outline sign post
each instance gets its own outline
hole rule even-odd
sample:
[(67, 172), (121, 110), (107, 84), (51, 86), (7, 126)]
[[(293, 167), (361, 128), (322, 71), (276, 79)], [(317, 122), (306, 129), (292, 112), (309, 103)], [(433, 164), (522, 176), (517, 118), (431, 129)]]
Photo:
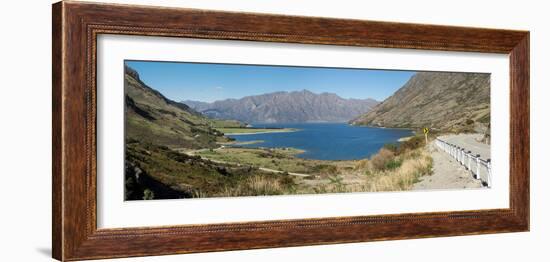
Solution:
[(426, 146), (428, 143), (428, 138), (429, 128), (425, 127), (424, 129), (423, 127), (424, 136), (425, 134)]

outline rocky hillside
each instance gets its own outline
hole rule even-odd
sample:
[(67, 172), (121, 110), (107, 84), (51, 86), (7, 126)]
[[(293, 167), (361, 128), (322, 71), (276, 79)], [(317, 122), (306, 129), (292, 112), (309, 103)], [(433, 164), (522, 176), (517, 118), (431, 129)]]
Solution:
[(192, 101), (181, 101), (191, 107), (195, 110), (213, 118), (224, 119), (235, 119), (250, 123), (258, 122), (265, 123), (286, 123), (309, 122), (346, 122), (360, 115), (365, 113), (378, 104), (377, 100), (369, 99), (344, 99), (333, 93), (326, 93), (316, 94), (306, 90), (291, 92), (277, 92), (254, 96), (249, 96), (238, 99), (230, 99), (218, 101), (211, 103)]
[(451, 131), (474, 131), (483, 127), (487, 127), (490, 121), (490, 75), (477, 73), (420, 72), (415, 75), (400, 89), (369, 112), (351, 121), (352, 124), (391, 127), (402, 127), (415, 128), (428, 127)]
[[(266, 173), (256, 168), (231, 164), (215, 163), (197, 156), (193, 156), (181, 152), (187, 149), (193, 149), (214, 148), (219, 146), (215, 142), (226, 142), (230, 140), (214, 128), (221, 127), (240, 127), (244, 125), (237, 121), (226, 121), (210, 119), (195, 111), (184, 104), (170, 100), (141, 81), (138, 72), (126, 66), (124, 83), (125, 93), (125, 200), (172, 199), (223, 195), (225, 189), (235, 187), (241, 180), (259, 177), (263, 179)], [(267, 179), (274, 181), (280, 178), (269, 173)]]
[(126, 140), (131, 139), (165, 146), (183, 148), (211, 148), (216, 146), (216, 141), (225, 141), (228, 139), (224, 135), (213, 128), (220, 123), (205, 117), (187, 106), (187, 105), (169, 100), (160, 93), (148, 86), (140, 80), (139, 75), (136, 71), (126, 66), (124, 83), (125, 93), (125, 105), (126, 115), (125, 124)]

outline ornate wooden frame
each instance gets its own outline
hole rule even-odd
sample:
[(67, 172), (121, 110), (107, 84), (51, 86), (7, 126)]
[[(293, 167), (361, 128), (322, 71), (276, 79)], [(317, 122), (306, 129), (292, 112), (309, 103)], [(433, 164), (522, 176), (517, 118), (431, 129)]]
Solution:
[[(53, 5), (53, 97), (53, 240), (53, 257), (60, 260), (75, 260), (245, 249), (399, 239), (529, 231), (529, 32), (491, 29), (304, 17), (211, 11), (187, 9), (72, 2), (60, 2)], [(510, 207), (506, 209), (449, 212), (420, 213), (257, 222), (114, 229), (97, 229), (96, 223), (96, 43), (98, 34), (116, 34), (241, 40), (392, 48), (499, 53), (510, 54)]]

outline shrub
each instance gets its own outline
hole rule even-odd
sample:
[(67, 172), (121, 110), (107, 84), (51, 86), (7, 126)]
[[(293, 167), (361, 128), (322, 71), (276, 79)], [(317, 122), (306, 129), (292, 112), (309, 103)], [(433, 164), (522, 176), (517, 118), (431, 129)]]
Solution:
[(402, 160), (400, 159), (393, 159), (385, 163), (385, 168), (391, 170), (395, 169), (401, 166), (402, 162)]
[(430, 157), (424, 157), (423, 161), (426, 163), (422, 168), (419, 168), (419, 173), (422, 175), (432, 175), (433, 171), (433, 159)]
[(432, 165), (432, 159), (427, 152), (421, 152), (420, 156), (416, 158), (403, 158), (401, 165), (390, 172), (383, 172), (369, 180), (368, 179), (370, 191), (392, 191), (407, 190), (411, 189), (414, 184), (420, 181), (420, 177), (431, 173)]
[(127, 144), (132, 144), (140, 142), (136, 139), (132, 138), (127, 138), (126, 141)]
[(397, 152), (397, 154), (401, 154), (409, 150), (413, 150), (421, 147), (425, 145), (425, 138), (422, 136), (414, 136), (407, 140), (402, 142), (399, 146), (399, 148)]
[(279, 179), (279, 184), (284, 187), (287, 188), (291, 188), (296, 186), (296, 184), (293, 177), (288, 175), (284, 176)]
[(145, 189), (143, 193), (143, 200), (150, 200), (154, 199), (154, 192), (149, 189)]
[(328, 179), (329, 179), (331, 184), (342, 184), (343, 178), (339, 176), (335, 175), (336, 176), (329, 176)]
[(337, 167), (332, 165), (324, 164), (318, 164), (320, 165), (316, 165), (311, 168), (311, 172), (315, 173), (328, 174), (333, 174), (337, 172)]
[(396, 151), (397, 153), (399, 145), (398, 144), (394, 144), (393, 143), (389, 144), (386, 144), (382, 147), (389, 150), (395, 153)]
[(386, 169), (386, 163), (394, 159), (394, 153), (388, 149), (382, 148), (378, 153), (371, 158), (371, 163), (373, 168), (380, 171)]
[(271, 158), (273, 157), (270, 153), (262, 152), (258, 154), (261, 158)]
[[(328, 185), (330, 189), (328, 192), (334, 192), (332, 193), (341, 192), (346, 192), (346, 186), (343, 182), (343, 178), (337, 175), (333, 176), (329, 176), (328, 179), (330, 180), (330, 184)], [(327, 188), (324, 189), (327, 190)]]

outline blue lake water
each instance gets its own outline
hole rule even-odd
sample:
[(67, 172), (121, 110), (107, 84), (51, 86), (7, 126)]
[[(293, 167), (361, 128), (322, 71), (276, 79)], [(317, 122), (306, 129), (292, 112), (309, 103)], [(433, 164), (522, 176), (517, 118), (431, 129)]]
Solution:
[(384, 144), (397, 142), (399, 138), (409, 136), (413, 134), (412, 130), (400, 129), (380, 128), (353, 126), (343, 123), (302, 123), (298, 124), (254, 124), (253, 126), (259, 128), (265, 127), (292, 128), (300, 129), (299, 131), (282, 133), (270, 133), (243, 135), (227, 135), (241, 142), (261, 140), (264, 142), (240, 146), (245, 147), (292, 147), (307, 151), (296, 156), (303, 158), (325, 160), (353, 160), (366, 158), (377, 152), (382, 148)]

